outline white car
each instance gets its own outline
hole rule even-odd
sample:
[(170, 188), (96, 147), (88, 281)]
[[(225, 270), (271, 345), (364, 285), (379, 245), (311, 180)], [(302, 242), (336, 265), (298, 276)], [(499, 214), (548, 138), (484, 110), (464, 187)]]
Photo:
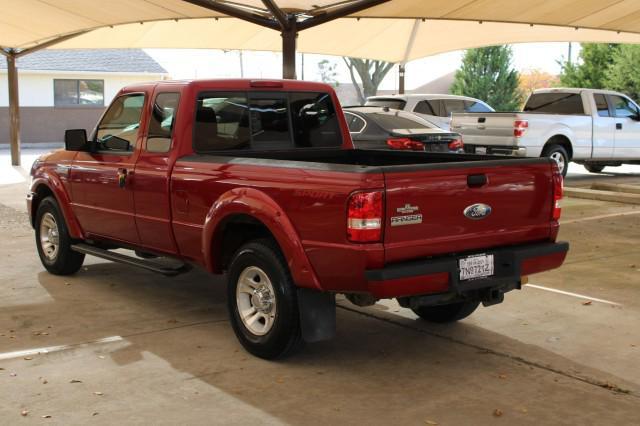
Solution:
[(373, 106), (384, 107), (411, 112), (426, 119), (435, 124), (443, 130), (450, 131), (451, 114), (456, 113), (478, 113), (493, 112), (494, 109), (482, 101), (474, 98), (454, 95), (436, 94), (410, 94), (406, 95), (373, 96), (366, 99), (365, 106)]
[(569, 161), (582, 164), (591, 172), (601, 172), (605, 166), (619, 166), (624, 163), (631, 164), (640, 164), (640, 109), (637, 104), (624, 94), (612, 91), (574, 88), (538, 89), (529, 96), (523, 112), (501, 113), (455, 113), (452, 122), (452, 130), (464, 135), (465, 151), (483, 154), (501, 154), (531, 157), (547, 156), (556, 160), (565, 175)]

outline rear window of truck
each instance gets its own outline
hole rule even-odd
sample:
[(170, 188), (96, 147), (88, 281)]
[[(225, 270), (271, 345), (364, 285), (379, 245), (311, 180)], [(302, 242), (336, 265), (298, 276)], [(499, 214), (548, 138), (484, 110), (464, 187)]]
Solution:
[(540, 93), (531, 95), (524, 108), (524, 112), (533, 112), (553, 114), (580, 115), (584, 115), (584, 109), (582, 99), (580, 94), (560, 93)]
[(275, 92), (207, 92), (199, 94), (196, 105), (196, 113), (193, 132), (193, 147), (195, 152), (202, 153), (233, 150), (272, 150), (311, 147), (340, 147), (343, 143), (334, 105), (329, 94), (312, 92), (293, 92), (289, 93)]

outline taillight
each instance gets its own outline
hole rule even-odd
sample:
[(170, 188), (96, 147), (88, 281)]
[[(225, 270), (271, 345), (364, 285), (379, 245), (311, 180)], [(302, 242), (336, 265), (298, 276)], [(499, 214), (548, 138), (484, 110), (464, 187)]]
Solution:
[(527, 129), (528, 127), (528, 121), (526, 120), (515, 120), (514, 123), (514, 132), (513, 130), (514, 137), (522, 137)]
[(561, 215), (561, 201), (563, 197), (563, 177), (555, 161), (552, 165), (553, 169), (553, 206), (552, 219), (556, 221), (560, 219)]
[(424, 143), (407, 138), (388, 138), (387, 141), (387, 145), (393, 149), (402, 150), (409, 150), (420, 151), (424, 150)]
[(463, 149), (464, 147), (464, 145), (462, 139), (456, 139), (450, 142), (449, 142), (448, 146), (449, 150), (454, 151), (458, 151)]
[(356, 242), (377, 242), (381, 241), (382, 235), (383, 211), (383, 195), (382, 191), (372, 191), (368, 192), (356, 192), (351, 195), (348, 202), (347, 215), (347, 236), (349, 241)]

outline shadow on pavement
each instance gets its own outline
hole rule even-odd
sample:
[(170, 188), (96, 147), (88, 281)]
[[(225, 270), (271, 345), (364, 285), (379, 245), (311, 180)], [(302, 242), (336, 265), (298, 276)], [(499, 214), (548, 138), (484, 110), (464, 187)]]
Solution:
[[(90, 264), (74, 277), (56, 277), (44, 272), (38, 273), (38, 281), (52, 297), (53, 302), (2, 309), (2, 315), (13, 319), (25, 331), (51, 324), (52, 328), (50, 343), (67, 344), (86, 342), (110, 336), (122, 336), (130, 345), (105, 354), (116, 364), (109, 373), (115, 381), (121, 367), (144, 363), (148, 352), (163, 359), (174, 369), (187, 374), (187, 380), (199, 380), (287, 423), (320, 424), (330, 422), (379, 424), (400, 423), (421, 424), (430, 419), (455, 424), (480, 424), (494, 422), (493, 411), (499, 408), (512, 422), (585, 424), (598, 421), (627, 422), (637, 413), (638, 398), (633, 395), (622, 395), (527, 363), (522, 359), (533, 356), (561, 369), (570, 364), (573, 373), (587, 370), (559, 356), (464, 322), (446, 327), (433, 327), (405, 319), (394, 320), (389, 314), (375, 309), (362, 310), (365, 314), (338, 308), (338, 335), (335, 340), (307, 346), (298, 354), (282, 361), (270, 362), (255, 358), (245, 352), (235, 338), (227, 320), (224, 279), (196, 271), (171, 279), (109, 263)], [(482, 349), (482, 345), (494, 346), (517, 356), (497, 355)], [(144, 387), (145, 377), (140, 376), (140, 385)]]

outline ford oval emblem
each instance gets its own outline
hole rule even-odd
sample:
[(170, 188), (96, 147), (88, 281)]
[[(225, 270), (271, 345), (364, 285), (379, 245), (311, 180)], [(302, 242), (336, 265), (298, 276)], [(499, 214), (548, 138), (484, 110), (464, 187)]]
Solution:
[(487, 217), (491, 214), (492, 210), (491, 206), (486, 204), (478, 203), (469, 206), (465, 208), (464, 212), (463, 212), (466, 217), (473, 220), (479, 220), (483, 219)]

